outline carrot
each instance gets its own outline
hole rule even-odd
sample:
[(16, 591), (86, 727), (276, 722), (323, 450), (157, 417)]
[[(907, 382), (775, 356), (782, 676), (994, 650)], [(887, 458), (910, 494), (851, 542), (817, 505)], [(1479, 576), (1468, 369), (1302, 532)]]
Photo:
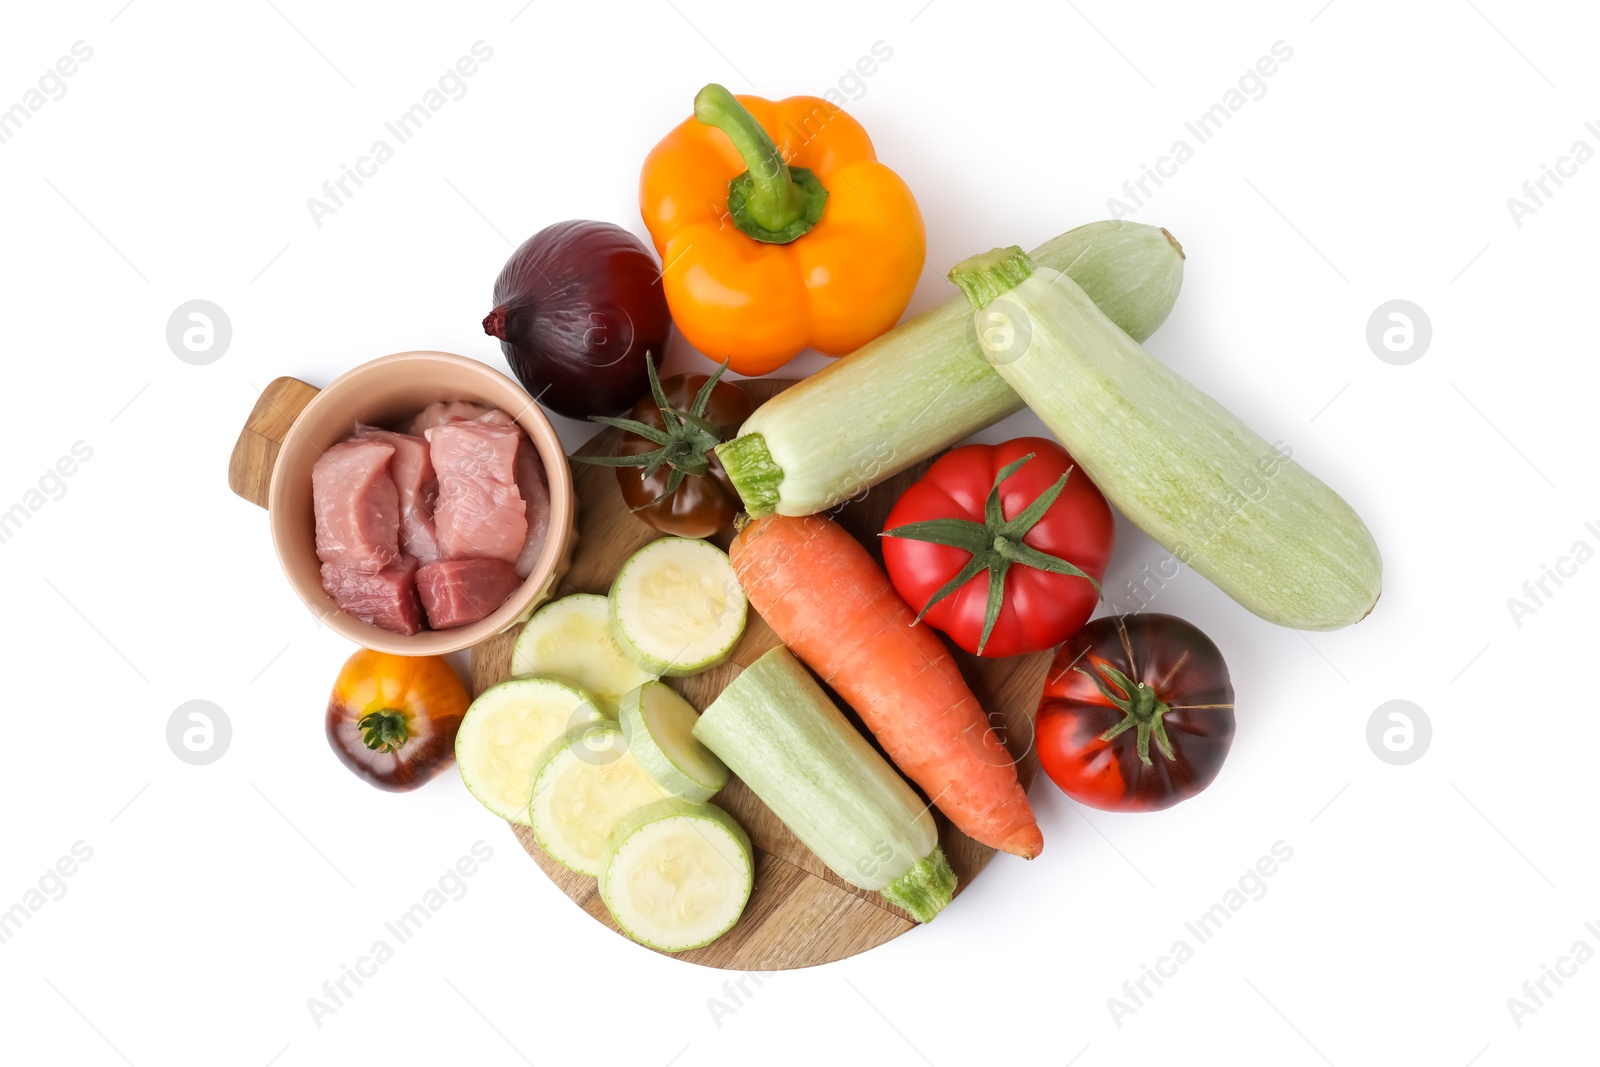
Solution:
[(738, 579), (752, 605), (783, 642), (853, 707), (890, 757), (961, 831), (983, 844), (1030, 859), (1042, 851), (1042, 837), (1009, 755), (945, 646), (929, 627), (912, 625), (916, 617), (863, 546), (829, 519), (815, 515), (803, 518), (775, 516), (749, 521), (735, 539), (729, 553)]

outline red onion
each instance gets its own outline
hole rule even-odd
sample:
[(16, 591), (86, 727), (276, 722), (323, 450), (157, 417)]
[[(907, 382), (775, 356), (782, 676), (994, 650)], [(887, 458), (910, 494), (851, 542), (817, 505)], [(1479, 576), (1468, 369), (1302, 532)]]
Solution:
[(548, 409), (572, 418), (622, 414), (648, 391), (647, 356), (663, 359), (670, 318), (656, 261), (646, 246), (628, 231), (607, 222), (576, 220), (550, 225), (523, 243), (511, 256), (494, 285), (495, 308), (483, 321), (484, 332), (500, 340), (505, 357), (522, 384)]

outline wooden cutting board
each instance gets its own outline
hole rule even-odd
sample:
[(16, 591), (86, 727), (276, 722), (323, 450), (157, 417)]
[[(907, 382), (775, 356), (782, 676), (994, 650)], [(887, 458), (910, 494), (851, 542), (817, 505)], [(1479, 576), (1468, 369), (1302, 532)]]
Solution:
[[(878, 946), (918, 925), (879, 895), (850, 886), (828, 869), (735, 777), (713, 801), (730, 812), (746, 829), (756, 850), (755, 884), (748, 906), (737, 925), (714, 944), (673, 956), (712, 967), (763, 972), (809, 966), (839, 960)], [(637, 549), (661, 535), (629, 512), (610, 469), (574, 462), (578, 538), (572, 567), (556, 594), (606, 593), (622, 563)], [(1030, 785), (1039, 767), (1033, 741), (1033, 717), (1051, 653), (1001, 659), (983, 659), (952, 649), (964, 675), (1016, 760), (1023, 787)], [(265, 507), (272, 463), (291, 422), (317, 390), (295, 378), (278, 378), (263, 391), (236, 444), (229, 468), (230, 485), (239, 496)], [(780, 642), (763, 620), (751, 610), (746, 631), (728, 663), (700, 675), (669, 682), (696, 707), (704, 709), (746, 665)], [(878, 532), (896, 499), (928, 467), (926, 462), (888, 480), (831, 513), (881, 561)], [(596, 879), (571, 872), (541, 851), (528, 827), (508, 823), (525, 850), (557, 886), (596, 922), (618, 931), (599, 895)], [(958, 879), (957, 895), (983, 870), (995, 852), (958, 832), (935, 810), (942, 846)], [(507, 678), (516, 628), (471, 648), (473, 695)], [(759, 403), (794, 382), (762, 379), (739, 383)], [(578, 455), (608, 454), (621, 431), (606, 429), (578, 450)], [(839, 706), (860, 726), (842, 700)]]

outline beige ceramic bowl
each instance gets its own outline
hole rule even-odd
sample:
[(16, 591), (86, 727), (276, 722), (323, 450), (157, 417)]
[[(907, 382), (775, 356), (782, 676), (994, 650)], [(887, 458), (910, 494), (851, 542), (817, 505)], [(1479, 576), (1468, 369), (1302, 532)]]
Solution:
[[(275, 550), (291, 585), (313, 613), (342, 635), (364, 647), (399, 655), (437, 655), (468, 647), (511, 627), (551, 595), (570, 565), (575, 535), (575, 498), (569, 464), (555, 431), (531, 396), (507, 376), (476, 360), (443, 352), (417, 351), (386, 356), (351, 369), (318, 393), (295, 420), (274, 464), (269, 490), (269, 516)], [(492, 615), (471, 625), (404, 636), (367, 623), (341, 610), (323, 589), (316, 552), (311, 470), (322, 452), (351, 433), (357, 422), (390, 427), (440, 400), (467, 400), (498, 408), (514, 416), (531, 439), (543, 461), (551, 498), (550, 534), (534, 570), (515, 593)]]

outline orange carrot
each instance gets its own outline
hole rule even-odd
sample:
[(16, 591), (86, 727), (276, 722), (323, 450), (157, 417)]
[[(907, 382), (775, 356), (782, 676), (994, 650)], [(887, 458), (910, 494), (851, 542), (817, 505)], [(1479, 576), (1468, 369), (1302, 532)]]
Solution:
[(944, 645), (929, 626), (913, 626), (914, 615), (863, 546), (829, 519), (815, 515), (803, 518), (776, 516), (749, 521), (729, 550), (734, 569), (751, 604), (785, 644), (851, 705), (891, 758), (960, 830), (981, 843), (1030, 859), (1042, 851), (1042, 837), (1011, 758)]

